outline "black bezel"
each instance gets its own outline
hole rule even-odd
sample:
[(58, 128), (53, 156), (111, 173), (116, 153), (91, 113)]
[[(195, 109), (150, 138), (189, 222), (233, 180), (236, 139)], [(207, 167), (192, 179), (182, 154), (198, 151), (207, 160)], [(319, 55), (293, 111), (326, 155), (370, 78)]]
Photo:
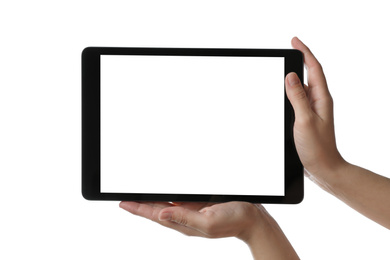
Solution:
[(296, 72), (303, 83), (303, 57), (300, 51), (292, 49), (217, 49), (195, 48), (129, 48), (107, 47), (86, 47), (82, 53), (82, 194), (85, 199), (92, 200), (165, 201), (221, 202), (232, 201), (245, 201), (253, 203), (266, 203), (293, 204), (301, 202), (303, 198), (303, 168), (296, 151), (293, 136), (294, 112), (285, 93), (285, 196), (214, 195), (168, 194), (111, 193), (100, 193), (100, 55), (159, 55), (202, 56), (281, 57), (285, 57), (284, 76), (291, 72)]

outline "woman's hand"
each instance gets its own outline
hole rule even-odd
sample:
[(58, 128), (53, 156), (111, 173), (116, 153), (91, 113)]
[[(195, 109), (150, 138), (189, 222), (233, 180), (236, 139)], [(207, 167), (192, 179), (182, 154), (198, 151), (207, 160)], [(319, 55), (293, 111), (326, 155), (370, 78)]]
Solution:
[(301, 42), (297, 37), (292, 38), (292, 46), (303, 53), (308, 76), (308, 85), (303, 86), (299, 79), (295, 73), (289, 73), (286, 78), (285, 82), (287, 95), (294, 109), (295, 114), (294, 133), (294, 139), (298, 154), (304, 166), (307, 175), (325, 189), (328, 175), (335, 173), (337, 170), (346, 165), (346, 163), (338, 151), (336, 144), (333, 114), (333, 100), (329, 92), (325, 76), (322, 67), (308, 47)]
[(178, 203), (156, 202), (145, 203), (129, 202), (121, 202), (120, 207), (136, 215), (144, 217), (165, 226), (176, 230), (186, 235), (193, 236), (197, 236), (209, 238), (232, 237), (237, 237), (244, 240), (251, 234), (248, 234), (249, 229), (259, 221), (261, 217), (261, 212), (264, 208), (260, 205), (256, 205), (243, 202), (232, 202), (220, 204), (198, 203)]
[(262, 205), (258, 205), (245, 202), (231, 202), (218, 204), (200, 203), (185, 203), (145, 202), (141, 203), (133, 202), (121, 202), (119, 206), (133, 214), (144, 217), (160, 224), (178, 231), (186, 235), (210, 238), (236, 237), (244, 241), (250, 248), (255, 259), (299, 259), (293, 248), (276, 222), (268, 213)]
[(324, 73), (320, 64), (308, 48), (298, 38), (293, 38), (292, 46), (303, 53), (308, 75), (308, 86), (303, 86), (295, 73), (288, 74), (286, 78), (286, 93), (295, 111), (294, 138), (298, 154), (305, 168), (306, 175), (318, 185), (367, 217), (390, 229), (390, 179), (349, 163), (342, 158), (336, 146), (333, 115), (333, 101), (328, 89)]

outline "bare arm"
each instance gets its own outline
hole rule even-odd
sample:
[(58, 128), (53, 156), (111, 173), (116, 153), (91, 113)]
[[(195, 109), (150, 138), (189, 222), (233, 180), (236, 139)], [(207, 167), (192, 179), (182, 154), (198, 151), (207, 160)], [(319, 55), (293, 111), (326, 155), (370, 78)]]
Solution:
[(309, 49), (295, 37), (292, 41), (293, 47), (300, 50), (303, 54), (308, 73), (308, 85), (303, 87), (294, 73), (289, 74), (286, 79), (286, 91), (296, 115), (296, 119), (294, 127), (294, 137), (299, 156), (305, 168), (305, 172), (307, 176), (325, 190), (332, 194), (362, 214), (385, 227), (390, 229), (390, 179), (349, 163), (342, 158), (337, 149), (334, 130), (333, 111), (333, 101), (328, 89), (326, 80), (321, 66)]
[(251, 228), (250, 237), (240, 237), (249, 247), (255, 260), (276, 259), (291, 260), (300, 259), (290, 243), (277, 223), (268, 213), (262, 206), (260, 209), (262, 217), (258, 223)]
[(387, 178), (355, 165), (347, 163), (334, 172), (329, 174), (324, 173), (325, 177), (320, 177), (310, 176), (322, 187), (327, 191), (335, 196), (362, 214), (386, 228), (390, 229), (390, 179)]

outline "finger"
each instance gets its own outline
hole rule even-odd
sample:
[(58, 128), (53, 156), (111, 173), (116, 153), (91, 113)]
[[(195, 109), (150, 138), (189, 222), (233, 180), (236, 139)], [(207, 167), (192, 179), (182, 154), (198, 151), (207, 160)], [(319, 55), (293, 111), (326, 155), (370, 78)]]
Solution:
[(292, 46), (296, 49), (300, 50), (303, 53), (304, 57), (304, 62), (308, 71), (308, 83), (310, 87), (319, 87), (327, 91), (327, 88), (326, 79), (321, 65), (315, 57), (309, 48), (301, 41), (296, 37), (294, 37), (291, 42)]
[(209, 206), (216, 204), (216, 203), (198, 202), (182, 202), (178, 205), (180, 206), (187, 209), (192, 210), (200, 211), (202, 209)]
[(324, 73), (322, 67), (309, 48), (304, 44), (295, 36), (292, 40), (292, 46), (302, 52), (304, 56), (304, 60), (308, 73), (308, 88), (307, 94), (311, 105), (314, 109), (314, 112), (318, 115), (323, 119), (333, 119), (332, 98), (329, 91)]
[(182, 205), (182, 202), (168, 202), (174, 206), (178, 206)]
[(166, 221), (173, 222), (181, 226), (189, 228), (199, 232), (203, 234), (203, 236), (207, 235), (205, 231), (208, 221), (207, 217), (203, 214), (197, 211), (191, 210), (181, 207), (172, 207), (166, 208), (161, 210), (158, 217), (160, 221)]
[(307, 95), (308, 97), (309, 93), (309, 88), (307, 84), (304, 84), (304, 88)]
[(166, 227), (173, 229), (183, 234), (190, 236), (206, 236), (197, 230), (191, 228), (171, 221), (161, 221), (158, 217), (159, 213), (163, 208), (172, 207), (169, 203), (157, 202), (142, 202), (144, 203), (122, 201), (119, 206), (132, 214), (146, 218)]
[(292, 72), (286, 76), (285, 85), (286, 83), (286, 90), (287, 96), (291, 103), (295, 112), (296, 120), (304, 120), (308, 119), (311, 115), (312, 112), (309, 100), (308, 99), (306, 92), (299, 79), (299, 78), (296, 73)]
[(129, 201), (122, 201), (119, 205), (121, 208), (135, 215), (143, 217), (151, 220), (156, 221), (158, 220), (158, 215), (161, 209), (171, 206), (167, 203), (161, 202), (151, 202), (141, 203)]

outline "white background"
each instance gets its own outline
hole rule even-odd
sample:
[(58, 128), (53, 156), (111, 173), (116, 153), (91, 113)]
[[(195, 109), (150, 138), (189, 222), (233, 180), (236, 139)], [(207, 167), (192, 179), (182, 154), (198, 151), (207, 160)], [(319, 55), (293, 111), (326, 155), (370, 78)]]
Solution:
[[(89, 46), (222, 47), (289, 48), (291, 38), (296, 35), (309, 45), (323, 65), (335, 104), (336, 135), (340, 152), (349, 161), (390, 177), (389, 154), (390, 139), (389, 64), (390, 59), (388, 26), (390, 22), (387, 1), (209, 1), (128, 1), (2, 1), (0, 5), (0, 123), (0, 198), (1, 202), (0, 229), (0, 258), (5, 259), (198, 259), (252, 259), (249, 251), (242, 242), (232, 238), (213, 240), (186, 237), (119, 209), (117, 202), (92, 202), (84, 200), (81, 195), (81, 132), (81, 66), (80, 54), (83, 48)], [(305, 259), (389, 259), (390, 232), (360, 215), (306, 179), (304, 201), (298, 205), (271, 205), (265, 206), (280, 225), (301, 257)]]
[(101, 192), (146, 193), (266, 195), (284, 195), (284, 58), (243, 57), (129, 56), (101, 55)]

